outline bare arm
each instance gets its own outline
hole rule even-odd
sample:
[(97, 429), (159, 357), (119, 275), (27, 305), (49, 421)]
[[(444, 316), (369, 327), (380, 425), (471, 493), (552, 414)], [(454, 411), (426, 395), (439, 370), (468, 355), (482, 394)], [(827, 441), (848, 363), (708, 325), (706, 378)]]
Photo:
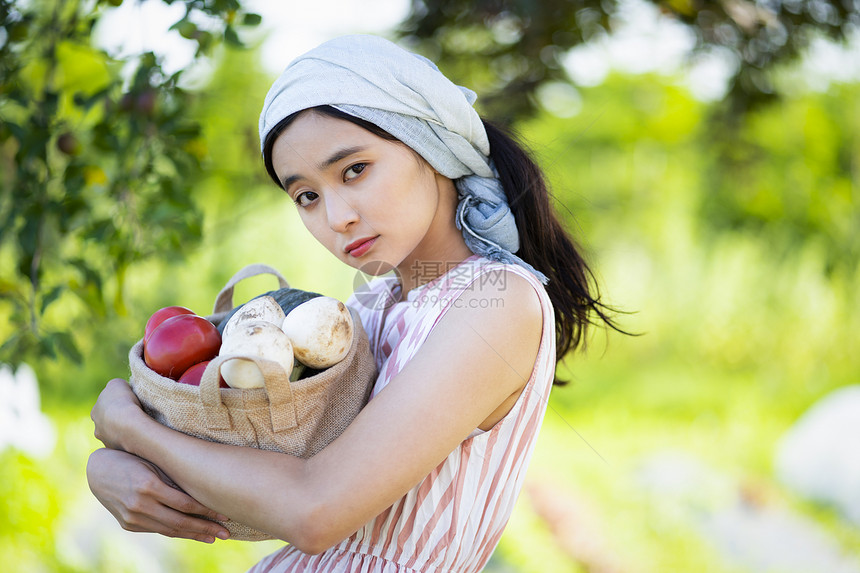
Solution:
[[(520, 393), (531, 373), (540, 341), (542, 322), (541, 308), (535, 290), (521, 277), (509, 272), (506, 284), (463, 295), (458, 306), (449, 310), (413, 358), (379, 395), (370, 402), (341, 436), (309, 461), (270, 451), (216, 444), (190, 437), (162, 426), (142, 413), (126, 383), (111, 381), (93, 411), (97, 436), (111, 446), (118, 447), (155, 463), (202, 505), (289, 542), (306, 552), (319, 552), (345, 538), (397, 500), (437, 466), (473, 430), (511, 396)], [(489, 309), (479, 301), (499, 297), (501, 306)]]

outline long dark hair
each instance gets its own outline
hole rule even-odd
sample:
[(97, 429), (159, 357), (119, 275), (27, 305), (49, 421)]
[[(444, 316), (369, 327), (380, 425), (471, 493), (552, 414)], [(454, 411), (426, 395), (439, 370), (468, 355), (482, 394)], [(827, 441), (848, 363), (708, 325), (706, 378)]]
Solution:
[[(516, 254), (548, 277), (549, 281), (545, 288), (555, 310), (556, 362), (561, 361), (568, 352), (585, 346), (588, 327), (602, 324), (624, 334), (631, 334), (619, 328), (612, 316), (619, 312), (601, 301), (596, 277), (582, 255), (582, 250), (564, 228), (552, 208), (548, 186), (542, 171), (513, 133), (487, 120), (483, 120), (490, 144), (490, 155), (494, 162), (516, 223), (520, 237), (520, 249)], [(553, 383), (562, 385), (568, 382), (556, 378)]]
[[(629, 334), (619, 328), (612, 317), (617, 311), (601, 302), (596, 278), (581, 254), (581, 250), (560, 222), (552, 207), (548, 187), (542, 171), (513, 132), (483, 119), (490, 145), (490, 156), (496, 167), (520, 235), (520, 248), (517, 255), (547, 276), (549, 281), (545, 288), (555, 310), (556, 362), (560, 361), (571, 351), (584, 346), (588, 327), (602, 324), (622, 333)], [(395, 137), (374, 124), (347, 114), (330, 106), (312, 107), (313, 112), (351, 122), (387, 140), (398, 141)], [(272, 148), (276, 139), (301, 112), (296, 112), (278, 123), (267, 135), (263, 148), (263, 158), (268, 173), (277, 185), (281, 186), (272, 164)], [(568, 382), (555, 377), (554, 384), (562, 385)]]

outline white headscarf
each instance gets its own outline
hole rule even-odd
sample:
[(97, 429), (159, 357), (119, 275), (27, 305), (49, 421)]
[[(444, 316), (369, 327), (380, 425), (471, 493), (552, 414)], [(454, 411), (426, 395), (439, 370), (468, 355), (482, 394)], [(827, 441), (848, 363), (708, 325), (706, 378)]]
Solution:
[(519, 250), (519, 238), (515, 221), (489, 155), (489, 142), (481, 119), (472, 106), (477, 98), (473, 91), (456, 85), (443, 75), (430, 60), (407, 51), (380, 37), (367, 35), (351, 35), (330, 40), (294, 60), (274, 83), (266, 96), (259, 124), (261, 148), (272, 129), (285, 118), (304, 109), (327, 105), (376, 125), (413, 149), (441, 174), (455, 181), (460, 198), (456, 222), (470, 250), (489, 259), (524, 266), (546, 285), (548, 278), (514, 254)]

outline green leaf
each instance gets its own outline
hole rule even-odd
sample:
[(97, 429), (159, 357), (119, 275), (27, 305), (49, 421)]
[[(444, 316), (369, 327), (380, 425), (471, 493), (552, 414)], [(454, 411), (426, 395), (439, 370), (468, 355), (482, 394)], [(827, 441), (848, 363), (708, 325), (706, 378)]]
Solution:
[[(0, 347), (0, 362), (8, 363), (15, 366), (20, 362), (20, 356), (24, 353), (20, 352), (19, 346), (21, 346), (22, 336), (20, 332), (17, 332), (9, 337)], [(15, 357), (19, 357), (16, 362)]]
[(2, 244), (4, 240), (6, 235), (11, 232), (14, 232), (16, 227), (13, 223), (16, 213), (13, 209), (9, 209), (7, 213), (3, 214), (2, 218), (0, 218), (0, 244)]
[[(88, 229), (85, 231), (84, 236), (88, 239), (98, 241), (104, 241), (113, 236), (115, 228), (112, 219), (100, 219), (92, 222)], [(88, 277), (98, 276), (94, 274), (86, 273)]]
[(196, 37), (198, 44), (200, 52), (204, 54), (208, 54), (211, 50), (214, 44), (214, 36), (209, 32), (203, 31), (199, 31)]
[(81, 92), (88, 95), (92, 95), (102, 90), (111, 83), (111, 76), (106, 65), (107, 59), (105, 55), (88, 46), (68, 41), (58, 43), (56, 50), (57, 66), (56, 73), (57, 87), (72, 92)]
[(38, 339), (37, 346), (41, 354), (48, 357), (52, 359), (56, 359), (57, 355), (56, 350), (56, 346), (54, 337), (50, 335)]
[(12, 122), (8, 121), (4, 121), (4, 127), (9, 130), (14, 138), (20, 142), (27, 138), (27, 130), (16, 124)]
[(88, 110), (96, 104), (104, 102), (108, 96), (109, 86), (97, 91), (91, 95), (88, 96), (83, 93), (76, 93), (74, 96), (74, 101), (76, 105)]
[(185, 18), (183, 18), (170, 27), (171, 30), (175, 29), (183, 38), (190, 39), (194, 39), (198, 31), (198, 27), (192, 22)]
[(48, 63), (45, 59), (37, 58), (29, 58), (21, 69), (18, 75), (27, 91), (33, 94), (39, 94), (45, 89), (45, 82), (49, 67)]
[(243, 16), (242, 21), (243, 25), (252, 27), (257, 26), (262, 22), (262, 16), (258, 14), (252, 13), (248, 13)]
[(52, 337), (53, 344), (60, 354), (77, 363), (82, 363), (82, 356), (71, 334), (72, 333), (60, 331), (61, 332), (55, 332), (48, 336)]
[(98, 124), (93, 128), (92, 137), (92, 142), (97, 149), (104, 151), (111, 151), (115, 152), (120, 146), (120, 139), (117, 137), (115, 125), (113, 129), (106, 121)]
[[(41, 207), (34, 206), (35, 213), (29, 213), (25, 224), (18, 234), (19, 245), (22, 251), (28, 258), (32, 258), (35, 254), (38, 242), (39, 220), (43, 213)], [(28, 267), (24, 274), (29, 276), (30, 269)]]
[(50, 290), (42, 299), (40, 307), (40, 314), (44, 314), (47, 307), (53, 302), (62, 294), (65, 289), (64, 285), (59, 285)]
[(225, 29), (224, 36), (225, 42), (229, 45), (236, 47), (244, 47), (244, 45), (239, 38), (234, 28), (228, 25)]

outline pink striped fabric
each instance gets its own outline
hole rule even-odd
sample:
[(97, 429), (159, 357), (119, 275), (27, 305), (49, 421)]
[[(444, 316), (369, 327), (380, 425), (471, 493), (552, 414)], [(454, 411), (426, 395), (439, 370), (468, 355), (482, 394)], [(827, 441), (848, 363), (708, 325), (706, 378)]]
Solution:
[(511, 411), (489, 431), (475, 430), (438, 466), (411, 491), (340, 544), (318, 555), (308, 555), (288, 546), (268, 556), (251, 569), (251, 573), (324, 572), (406, 573), (411, 572), (477, 572), (483, 568), (497, 545), (523, 484), (525, 473), (546, 408), (555, 368), (555, 334), (554, 311), (543, 285), (522, 267), (494, 262), (474, 254), (435, 280), (409, 292), (406, 300), (391, 304), (401, 294), (391, 281), (376, 279), (368, 285), (369, 292), (353, 295), (347, 303), (358, 312), (369, 335), (380, 373), (371, 396), (376, 396), (412, 357), (447, 310), (466, 289), (505, 279), (504, 271), (515, 273), (526, 278), (536, 291), (543, 310), (543, 333), (536, 362), (526, 386)]

